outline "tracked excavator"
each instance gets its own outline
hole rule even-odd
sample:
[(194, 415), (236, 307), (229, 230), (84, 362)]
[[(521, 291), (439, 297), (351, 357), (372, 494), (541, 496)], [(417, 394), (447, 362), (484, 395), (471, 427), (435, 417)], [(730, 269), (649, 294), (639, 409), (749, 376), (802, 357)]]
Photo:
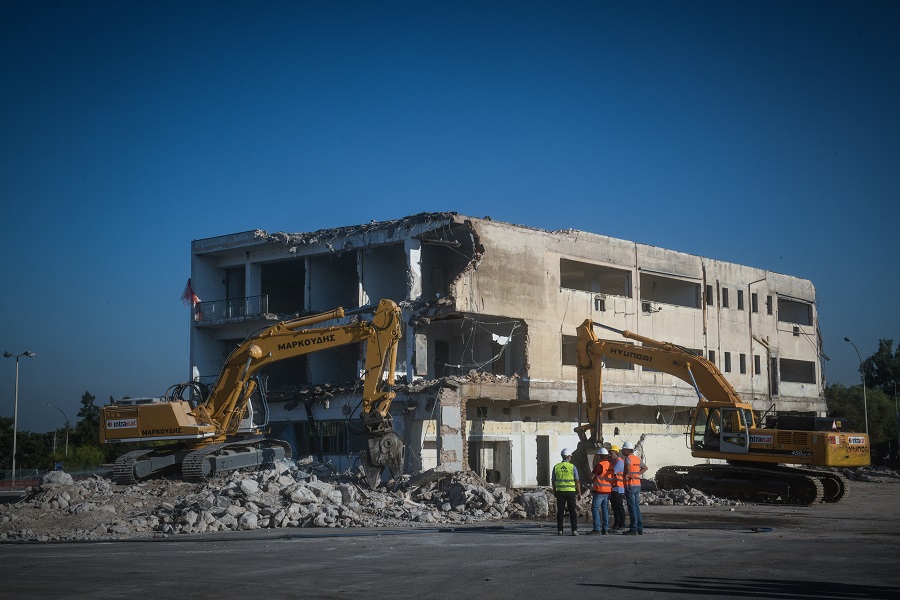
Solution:
[[(761, 424), (749, 403), (742, 401), (732, 386), (712, 362), (682, 347), (586, 320), (577, 329), (578, 402), (586, 408), (587, 423), (580, 418), (575, 430), (580, 440), (573, 459), (577, 467), (588, 472), (588, 455), (603, 444), (601, 411), (602, 405), (602, 367), (604, 358), (614, 358), (672, 375), (690, 384), (699, 397), (685, 441), (695, 459), (708, 459), (707, 464), (661, 467), (656, 474), (656, 483), (660, 489), (695, 488), (709, 494), (761, 502), (808, 505), (820, 502), (838, 502), (847, 492), (847, 481), (838, 473), (813, 467), (856, 467), (870, 464), (869, 437), (865, 434), (842, 431), (843, 419), (771, 415)], [(594, 327), (605, 329), (642, 344), (598, 339)]]
[[(125, 484), (179, 471), (184, 480), (198, 481), (226, 471), (268, 464), (291, 455), (290, 445), (284, 441), (264, 436), (268, 422), (268, 411), (261, 370), (269, 364), (306, 354), (355, 343), (365, 343), (365, 365), (361, 417), (369, 449), (361, 453), (369, 485), (376, 488), (386, 467), (397, 480), (403, 472), (403, 441), (393, 429), (389, 409), (394, 398), (395, 367), (398, 344), (402, 334), (400, 307), (386, 298), (375, 305), (345, 311), (341, 308), (308, 317), (279, 322), (248, 337), (229, 356), (213, 386), (209, 389), (196, 381), (172, 386), (164, 397), (143, 403), (128, 400), (102, 407), (100, 418), (100, 442), (110, 444), (131, 442), (146, 443), (148, 447), (123, 454), (114, 463), (115, 481)], [(359, 317), (349, 323), (325, 327), (313, 327), (327, 321), (372, 314), (370, 319)]]

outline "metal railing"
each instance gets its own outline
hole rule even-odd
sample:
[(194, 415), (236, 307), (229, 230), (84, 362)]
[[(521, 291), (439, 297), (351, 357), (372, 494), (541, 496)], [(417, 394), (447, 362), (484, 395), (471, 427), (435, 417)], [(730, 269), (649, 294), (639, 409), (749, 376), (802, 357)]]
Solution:
[(268, 312), (268, 295), (255, 296), (222, 300), (200, 302), (194, 307), (194, 321), (206, 321), (222, 319), (240, 318), (258, 316)]
[(32, 485), (34, 481), (38, 481), (42, 472), (36, 469), (22, 468), (17, 468), (14, 478), (12, 470), (0, 471), (0, 489), (26, 485)]

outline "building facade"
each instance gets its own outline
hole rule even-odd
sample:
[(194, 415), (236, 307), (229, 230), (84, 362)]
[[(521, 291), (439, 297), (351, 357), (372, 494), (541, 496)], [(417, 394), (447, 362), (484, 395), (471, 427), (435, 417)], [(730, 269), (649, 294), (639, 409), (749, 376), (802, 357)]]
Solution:
[[(562, 448), (578, 443), (573, 428), (582, 420), (576, 400), (575, 328), (586, 319), (692, 349), (713, 361), (741, 396), (761, 414), (770, 409), (824, 414), (824, 387), (814, 285), (809, 280), (575, 230), (549, 231), (450, 213), (426, 213), (395, 220), (303, 233), (252, 231), (192, 241), (192, 283), (201, 300), (192, 315), (190, 360), (194, 379), (212, 384), (228, 354), (250, 333), (279, 321), (333, 309), (366, 306), (386, 297), (403, 305), (404, 334), (396, 366), (402, 378), (391, 410), (395, 428), (406, 443), (406, 472), (438, 466), (475, 470), (491, 481), (517, 487), (549, 484), (550, 470)], [(267, 372), (271, 434), (292, 442), (297, 457), (310, 454), (343, 470), (351, 468), (362, 445), (358, 424), (360, 348), (344, 347), (277, 363)], [(639, 442), (652, 471), (665, 464), (693, 464), (684, 436), (696, 398), (693, 387), (667, 374), (608, 359), (605, 369), (603, 403), (604, 438), (612, 443)], [(616, 339), (616, 333), (602, 331), (600, 338)]]

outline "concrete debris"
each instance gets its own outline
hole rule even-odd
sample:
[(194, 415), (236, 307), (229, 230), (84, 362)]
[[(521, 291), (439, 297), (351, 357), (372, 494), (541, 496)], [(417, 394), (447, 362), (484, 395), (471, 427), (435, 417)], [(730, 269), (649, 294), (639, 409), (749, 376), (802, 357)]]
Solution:
[(164, 480), (154, 480), (121, 487), (100, 476), (78, 480), (63, 472), (48, 473), (41, 484), (19, 503), (0, 505), (0, 541), (98, 540), (290, 527), (400, 527), (427, 524), (467, 524), (490, 519), (526, 518), (526, 512), (505, 487), (488, 484), (471, 472), (443, 473), (437, 470), (414, 477), (405, 476), (397, 491), (363, 490), (355, 482), (316, 476), (310, 462), (281, 461), (268, 470), (231, 473), (199, 483)]
[[(338, 252), (370, 244), (370, 238), (377, 235), (385, 236), (389, 239), (395, 239), (399, 235), (404, 235), (416, 226), (433, 223), (440, 224), (452, 219), (457, 214), (452, 212), (439, 212), (437, 213), (421, 213), (396, 220), (376, 221), (366, 224), (325, 229), (307, 233), (298, 233), (276, 232), (267, 236), (265, 232), (260, 231), (256, 234), (260, 237), (267, 237), (270, 242), (294, 247), (321, 244), (328, 248), (330, 252)], [(348, 238), (359, 240), (356, 244)], [(340, 241), (339, 245), (335, 245), (336, 241)]]
[[(0, 542), (23, 541), (60, 541), (125, 539), (244, 530), (304, 527), (323, 528), (453, 526), (495, 520), (554, 518), (556, 511), (555, 497), (547, 487), (513, 490), (486, 482), (472, 471), (452, 472), (435, 469), (403, 477), (396, 490), (366, 490), (344, 476), (318, 476), (320, 466), (308, 459), (300, 461), (282, 461), (265, 470), (234, 472), (198, 483), (157, 479), (123, 487), (97, 475), (79, 480), (60, 470), (46, 474), (39, 487), (30, 489), (26, 498), (14, 504), (0, 504)], [(736, 506), (740, 501), (725, 500), (694, 490), (641, 491), (642, 505), (699, 506)], [(900, 474), (889, 469), (868, 468), (846, 471), (846, 477), (863, 481), (900, 480)], [(589, 520), (590, 500), (586, 495), (578, 502), (579, 515)]]
[(670, 506), (674, 505), (695, 506), (739, 506), (743, 504), (742, 501), (719, 498), (715, 496), (707, 495), (698, 490), (692, 488), (688, 490), (660, 490), (648, 492), (641, 492), (641, 505), (666, 505)]
[(841, 474), (848, 479), (856, 481), (875, 482), (887, 480), (900, 480), (900, 471), (896, 471), (886, 466), (868, 466), (870, 467), (846, 468), (840, 470)]

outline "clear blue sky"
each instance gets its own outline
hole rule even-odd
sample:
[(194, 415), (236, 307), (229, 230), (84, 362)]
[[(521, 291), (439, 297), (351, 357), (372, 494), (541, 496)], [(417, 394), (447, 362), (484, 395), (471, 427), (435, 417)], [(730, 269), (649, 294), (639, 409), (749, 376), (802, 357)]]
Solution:
[[(37, 352), (20, 363), (19, 428), (38, 432), (62, 426), (58, 405), (73, 422), (85, 389), (103, 403), (111, 396), (161, 395), (169, 385), (187, 379), (188, 310), (179, 299), (189, 272), (190, 240), (254, 229), (299, 232), (401, 217), (423, 211), (451, 211), (552, 230), (574, 228), (807, 278), (817, 286), (828, 382), (858, 383), (858, 357), (843, 336), (853, 339), (865, 359), (882, 336), (900, 341), (897, 231), (900, 219), (900, 2), (372, 2), (127, 2), (8, 0), (0, 3), (0, 251), (0, 350)], [(0, 360), (0, 415), (13, 416), (14, 360)]]

